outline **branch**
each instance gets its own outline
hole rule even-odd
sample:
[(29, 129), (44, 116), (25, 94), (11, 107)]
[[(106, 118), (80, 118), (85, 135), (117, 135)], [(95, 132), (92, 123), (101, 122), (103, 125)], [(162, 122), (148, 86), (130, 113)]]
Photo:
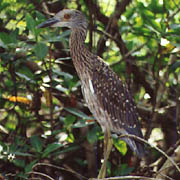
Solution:
[(122, 135), (118, 137), (123, 138), (124, 137), (133, 138), (143, 143), (147, 144), (158, 151), (166, 157), (175, 167), (178, 171), (180, 174), (180, 169), (174, 160), (163, 151), (159, 148), (151, 144), (147, 141), (137, 136), (128, 134), (129, 135)]
[(86, 179), (87, 180), (87, 178), (78, 173), (71, 169), (70, 168), (66, 169), (65, 168), (50, 164), (46, 163), (39, 163), (35, 164), (32, 168), (33, 169), (38, 166), (46, 166), (54, 168), (68, 172), (72, 173), (73, 174), (80, 179)]
[[(101, 179), (97, 179), (100, 180), (121, 180), (134, 179), (138, 179), (153, 180), (163, 180), (161, 179), (153, 178), (142, 176), (119, 176), (117, 177), (110, 177)], [(89, 180), (97, 180), (96, 178), (92, 178)]]
[(56, 180), (47, 175), (43, 173), (37, 172), (29, 172), (26, 174), (30, 174), (39, 175), (45, 177), (51, 180)]
[(93, 2), (95, 1), (90, 0), (86, 0), (84, 1), (88, 7), (90, 3), (91, 4), (91, 8), (93, 13), (99, 21), (103, 23), (103, 24), (107, 24), (107, 23), (109, 20), (109, 18), (103, 14), (102, 14), (99, 6), (95, 3)]

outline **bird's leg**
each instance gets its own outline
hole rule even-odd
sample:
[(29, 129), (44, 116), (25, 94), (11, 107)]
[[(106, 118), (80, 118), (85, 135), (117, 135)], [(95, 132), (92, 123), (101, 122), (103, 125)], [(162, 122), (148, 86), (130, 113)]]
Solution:
[(104, 161), (101, 167), (100, 171), (98, 175), (98, 179), (102, 179), (105, 178), (106, 174), (106, 167), (107, 161), (109, 157), (112, 147), (113, 142), (112, 141), (111, 134), (109, 130), (106, 130), (104, 134)]

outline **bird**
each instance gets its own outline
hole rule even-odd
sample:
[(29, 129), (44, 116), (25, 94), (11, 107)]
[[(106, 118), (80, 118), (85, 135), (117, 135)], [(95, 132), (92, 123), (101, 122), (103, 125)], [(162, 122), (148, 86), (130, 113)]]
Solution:
[[(111, 68), (105, 62), (102, 58), (96, 55), (89, 51), (85, 44), (86, 35), (88, 30), (88, 22), (86, 18), (81, 11), (73, 9), (64, 9), (59, 12), (53, 17), (38, 25), (38, 28), (53, 27), (66, 27), (72, 30), (69, 39), (70, 52), (74, 66), (80, 79), (81, 83), (81, 88), (83, 96), (88, 107), (91, 112), (100, 125), (104, 133), (104, 163), (101, 168), (98, 177), (100, 178), (104, 178), (106, 169), (106, 163), (110, 152), (112, 147), (111, 133), (115, 133), (119, 135), (134, 135), (143, 138), (139, 120), (136, 106), (132, 96), (127, 87), (127, 86)], [(145, 156), (145, 149), (144, 144), (140, 142), (135, 139), (128, 137), (123, 137), (123, 139), (136, 154), (141, 158)]]

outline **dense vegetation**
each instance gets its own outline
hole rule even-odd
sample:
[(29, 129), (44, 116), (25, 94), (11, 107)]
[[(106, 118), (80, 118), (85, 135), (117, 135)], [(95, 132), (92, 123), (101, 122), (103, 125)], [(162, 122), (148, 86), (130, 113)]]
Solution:
[[(90, 0), (69, 1), (61, 0), (51, 0), (47, 1), (41, 0), (0, 0), (0, 7), (0, 179), (55, 179), (86, 179), (97, 176), (103, 156), (103, 134), (99, 126), (92, 116), (84, 102), (80, 88), (80, 83), (72, 63), (69, 51), (69, 41), (70, 30), (63, 28), (53, 28), (37, 29), (37, 25), (49, 18), (52, 13), (56, 13), (64, 8), (72, 8), (81, 10), (89, 21), (89, 29), (86, 41), (89, 50), (102, 57), (127, 84), (137, 104), (143, 131), (145, 139), (150, 143), (148, 157), (141, 163), (124, 142), (114, 137), (114, 146), (108, 162), (107, 173), (108, 177), (136, 175), (162, 179), (180, 179), (180, 173), (177, 166), (180, 161), (179, 137), (180, 121), (180, 17), (179, 0)], [(159, 147), (162, 152), (150, 147), (150, 145)], [(167, 156), (173, 158), (173, 163), (167, 160)]]

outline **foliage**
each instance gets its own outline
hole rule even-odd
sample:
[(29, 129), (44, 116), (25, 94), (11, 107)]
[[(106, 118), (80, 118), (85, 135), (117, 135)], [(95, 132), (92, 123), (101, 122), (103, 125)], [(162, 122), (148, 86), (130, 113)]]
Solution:
[[(145, 136), (151, 142), (166, 150), (177, 142), (180, 125), (179, 121), (180, 117), (179, 111), (180, 97), (180, 31), (179, 0), (170, 1), (166, 0), (160, 1), (156, 0), (112, 1), (72, 1), (55, 1), (1, 0), (0, 5), (0, 111), (0, 172), (3, 179), (23, 179), (34, 178), (51, 179), (47, 177), (56, 179), (61, 176), (65, 179), (80, 179), (80, 174), (86, 177), (96, 177), (100, 164), (100, 160), (103, 156), (103, 133), (84, 103), (80, 89), (80, 83), (73, 66), (69, 52), (69, 40), (70, 30), (54, 28), (37, 29), (37, 25), (49, 17), (48, 12), (55, 13), (64, 7), (77, 8), (83, 11), (90, 23), (87, 44), (90, 50), (102, 57), (122, 79), (126, 81), (137, 103)], [(132, 160), (132, 153), (127, 152), (126, 144), (116, 138), (114, 142), (114, 146), (108, 164), (108, 176), (126, 175), (134, 172), (138, 175), (139, 160), (135, 164)], [(150, 149), (148, 165), (161, 155)], [(178, 175), (172, 170), (172, 178), (178, 179)], [(154, 128), (159, 129), (158, 134), (154, 136), (156, 132)], [(157, 140), (156, 136), (163, 137)]]

